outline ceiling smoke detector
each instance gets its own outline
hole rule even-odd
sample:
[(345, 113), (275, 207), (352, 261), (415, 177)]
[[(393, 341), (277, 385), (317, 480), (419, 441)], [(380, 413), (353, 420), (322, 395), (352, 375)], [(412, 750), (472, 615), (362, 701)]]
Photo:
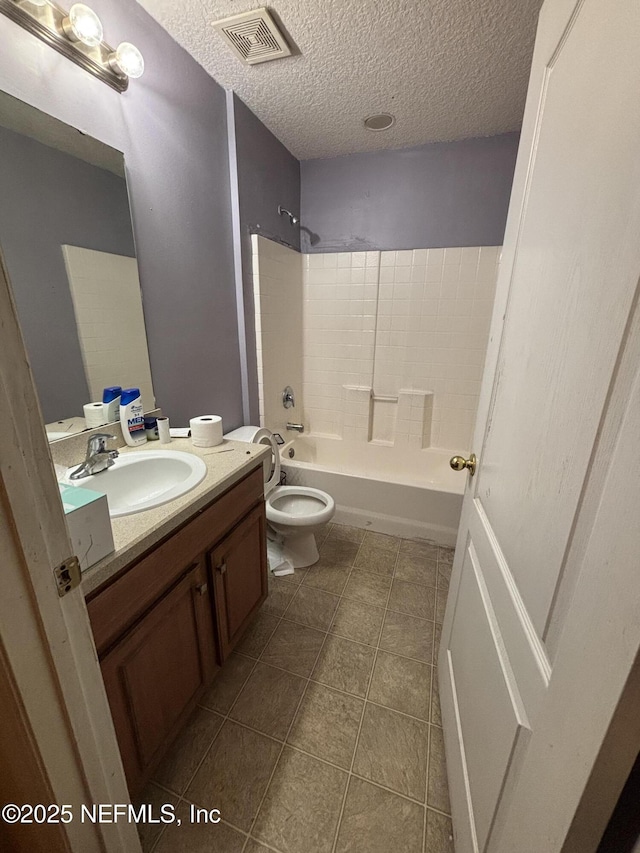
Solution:
[(390, 114), (384, 113), (373, 115), (364, 119), (364, 125), (366, 129), (373, 131), (381, 131), (389, 129), (393, 125), (395, 124), (395, 117)]
[(239, 14), (214, 22), (213, 26), (240, 60), (247, 65), (252, 65), (285, 57), (291, 55), (291, 51), (283, 35), (267, 9), (263, 7), (252, 11)]

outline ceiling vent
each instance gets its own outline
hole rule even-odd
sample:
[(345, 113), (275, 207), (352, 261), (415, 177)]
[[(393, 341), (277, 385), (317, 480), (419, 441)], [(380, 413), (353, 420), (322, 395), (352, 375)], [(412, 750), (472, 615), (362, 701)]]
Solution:
[(266, 8), (260, 8), (252, 11), (236, 15), (214, 22), (213, 26), (221, 35), (237, 56), (247, 65), (252, 65), (285, 57), (291, 55), (291, 51), (284, 37)]

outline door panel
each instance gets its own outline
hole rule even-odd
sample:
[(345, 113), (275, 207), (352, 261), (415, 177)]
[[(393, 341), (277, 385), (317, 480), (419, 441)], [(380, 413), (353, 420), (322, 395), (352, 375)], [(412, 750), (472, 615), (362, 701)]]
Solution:
[(472, 806), (479, 849), (484, 848), (495, 807), (519, 729), (526, 725), (522, 703), (493, 608), (474, 549), (471, 543), (462, 557), (463, 563), (462, 577), (458, 590), (453, 621), (454, 626), (449, 643), (450, 668), (455, 680), (458, 716), (463, 740)]
[[(638, 490), (635, 482), (619, 476), (612, 490), (610, 476), (630, 412), (640, 349), (640, 322), (637, 309), (640, 262), (640, 114), (636, 100), (640, 87), (640, 6), (633, 0), (547, 0), (541, 15), (506, 234), (474, 445), (479, 461), (476, 477), (468, 479), (440, 651), (441, 699), (457, 853), (576, 853), (578, 848), (563, 847), (640, 645), (640, 626), (630, 622), (628, 597), (640, 601), (638, 502), (633, 533), (625, 532), (627, 554), (635, 556), (621, 566), (603, 559), (599, 574), (588, 561), (590, 550), (618, 554), (619, 524)], [(608, 638), (611, 659), (593, 649), (599, 636)], [(606, 589), (609, 575), (626, 578), (615, 590)], [(614, 525), (596, 528), (605, 508)], [(591, 852), (583, 839), (578, 853)]]
[[(589, 459), (636, 285), (632, 272), (640, 256), (638, 183), (640, 179), (640, 112), (637, 108), (640, 77), (633, 20), (622, 12), (627, 3), (608, 4), (586, 1), (549, 64), (545, 79), (533, 177), (523, 215), (497, 375), (491, 423), (484, 446), (477, 493), (507, 561), (536, 630), (543, 636), (584, 480), (584, 461)], [(601, 161), (625, 164), (624, 169), (603, 169)], [(619, 46), (614, 58), (602, 47), (607, 44)], [(526, 513), (515, 515), (513, 508), (526, 506)]]
[(508, 653), (513, 671), (518, 673), (519, 689), (526, 708), (528, 719), (533, 720), (540, 702), (548, 685), (551, 667), (543, 645), (532, 624), (521, 597), (517, 586), (480, 503), (475, 500), (474, 511), (469, 517), (469, 535), (472, 542), (478, 568), (487, 587), (490, 600), (503, 636), (508, 638)]

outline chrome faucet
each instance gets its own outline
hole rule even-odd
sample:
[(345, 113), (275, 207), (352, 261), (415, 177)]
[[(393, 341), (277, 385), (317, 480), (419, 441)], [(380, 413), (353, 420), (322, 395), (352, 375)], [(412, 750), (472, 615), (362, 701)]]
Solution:
[(88, 438), (86, 458), (82, 464), (69, 475), (70, 479), (79, 479), (90, 476), (105, 470), (113, 465), (115, 459), (119, 454), (117, 450), (107, 450), (107, 440), (116, 438), (116, 436), (103, 433), (97, 433)]
[(300, 433), (304, 432), (304, 424), (288, 423), (286, 425), (286, 429), (292, 431), (296, 431)]

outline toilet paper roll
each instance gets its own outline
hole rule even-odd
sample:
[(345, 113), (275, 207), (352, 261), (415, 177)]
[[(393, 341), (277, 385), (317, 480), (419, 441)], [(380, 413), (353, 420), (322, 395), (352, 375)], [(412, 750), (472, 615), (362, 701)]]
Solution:
[(158, 432), (159, 438), (161, 444), (169, 444), (171, 441), (170, 426), (168, 417), (157, 417)]
[(191, 438), (193, 446), (198, 447), (210, 447), (218, 445), (222, 443), (223, 439), (222, 418), (216, 415), (204, 415), (190, 419)]
[(102, 401), (97, 402), (92, 402), (84, 405), (83, 409), (86, 426), (89, 429), (101, 426), (105, 424), (103, 405)]

